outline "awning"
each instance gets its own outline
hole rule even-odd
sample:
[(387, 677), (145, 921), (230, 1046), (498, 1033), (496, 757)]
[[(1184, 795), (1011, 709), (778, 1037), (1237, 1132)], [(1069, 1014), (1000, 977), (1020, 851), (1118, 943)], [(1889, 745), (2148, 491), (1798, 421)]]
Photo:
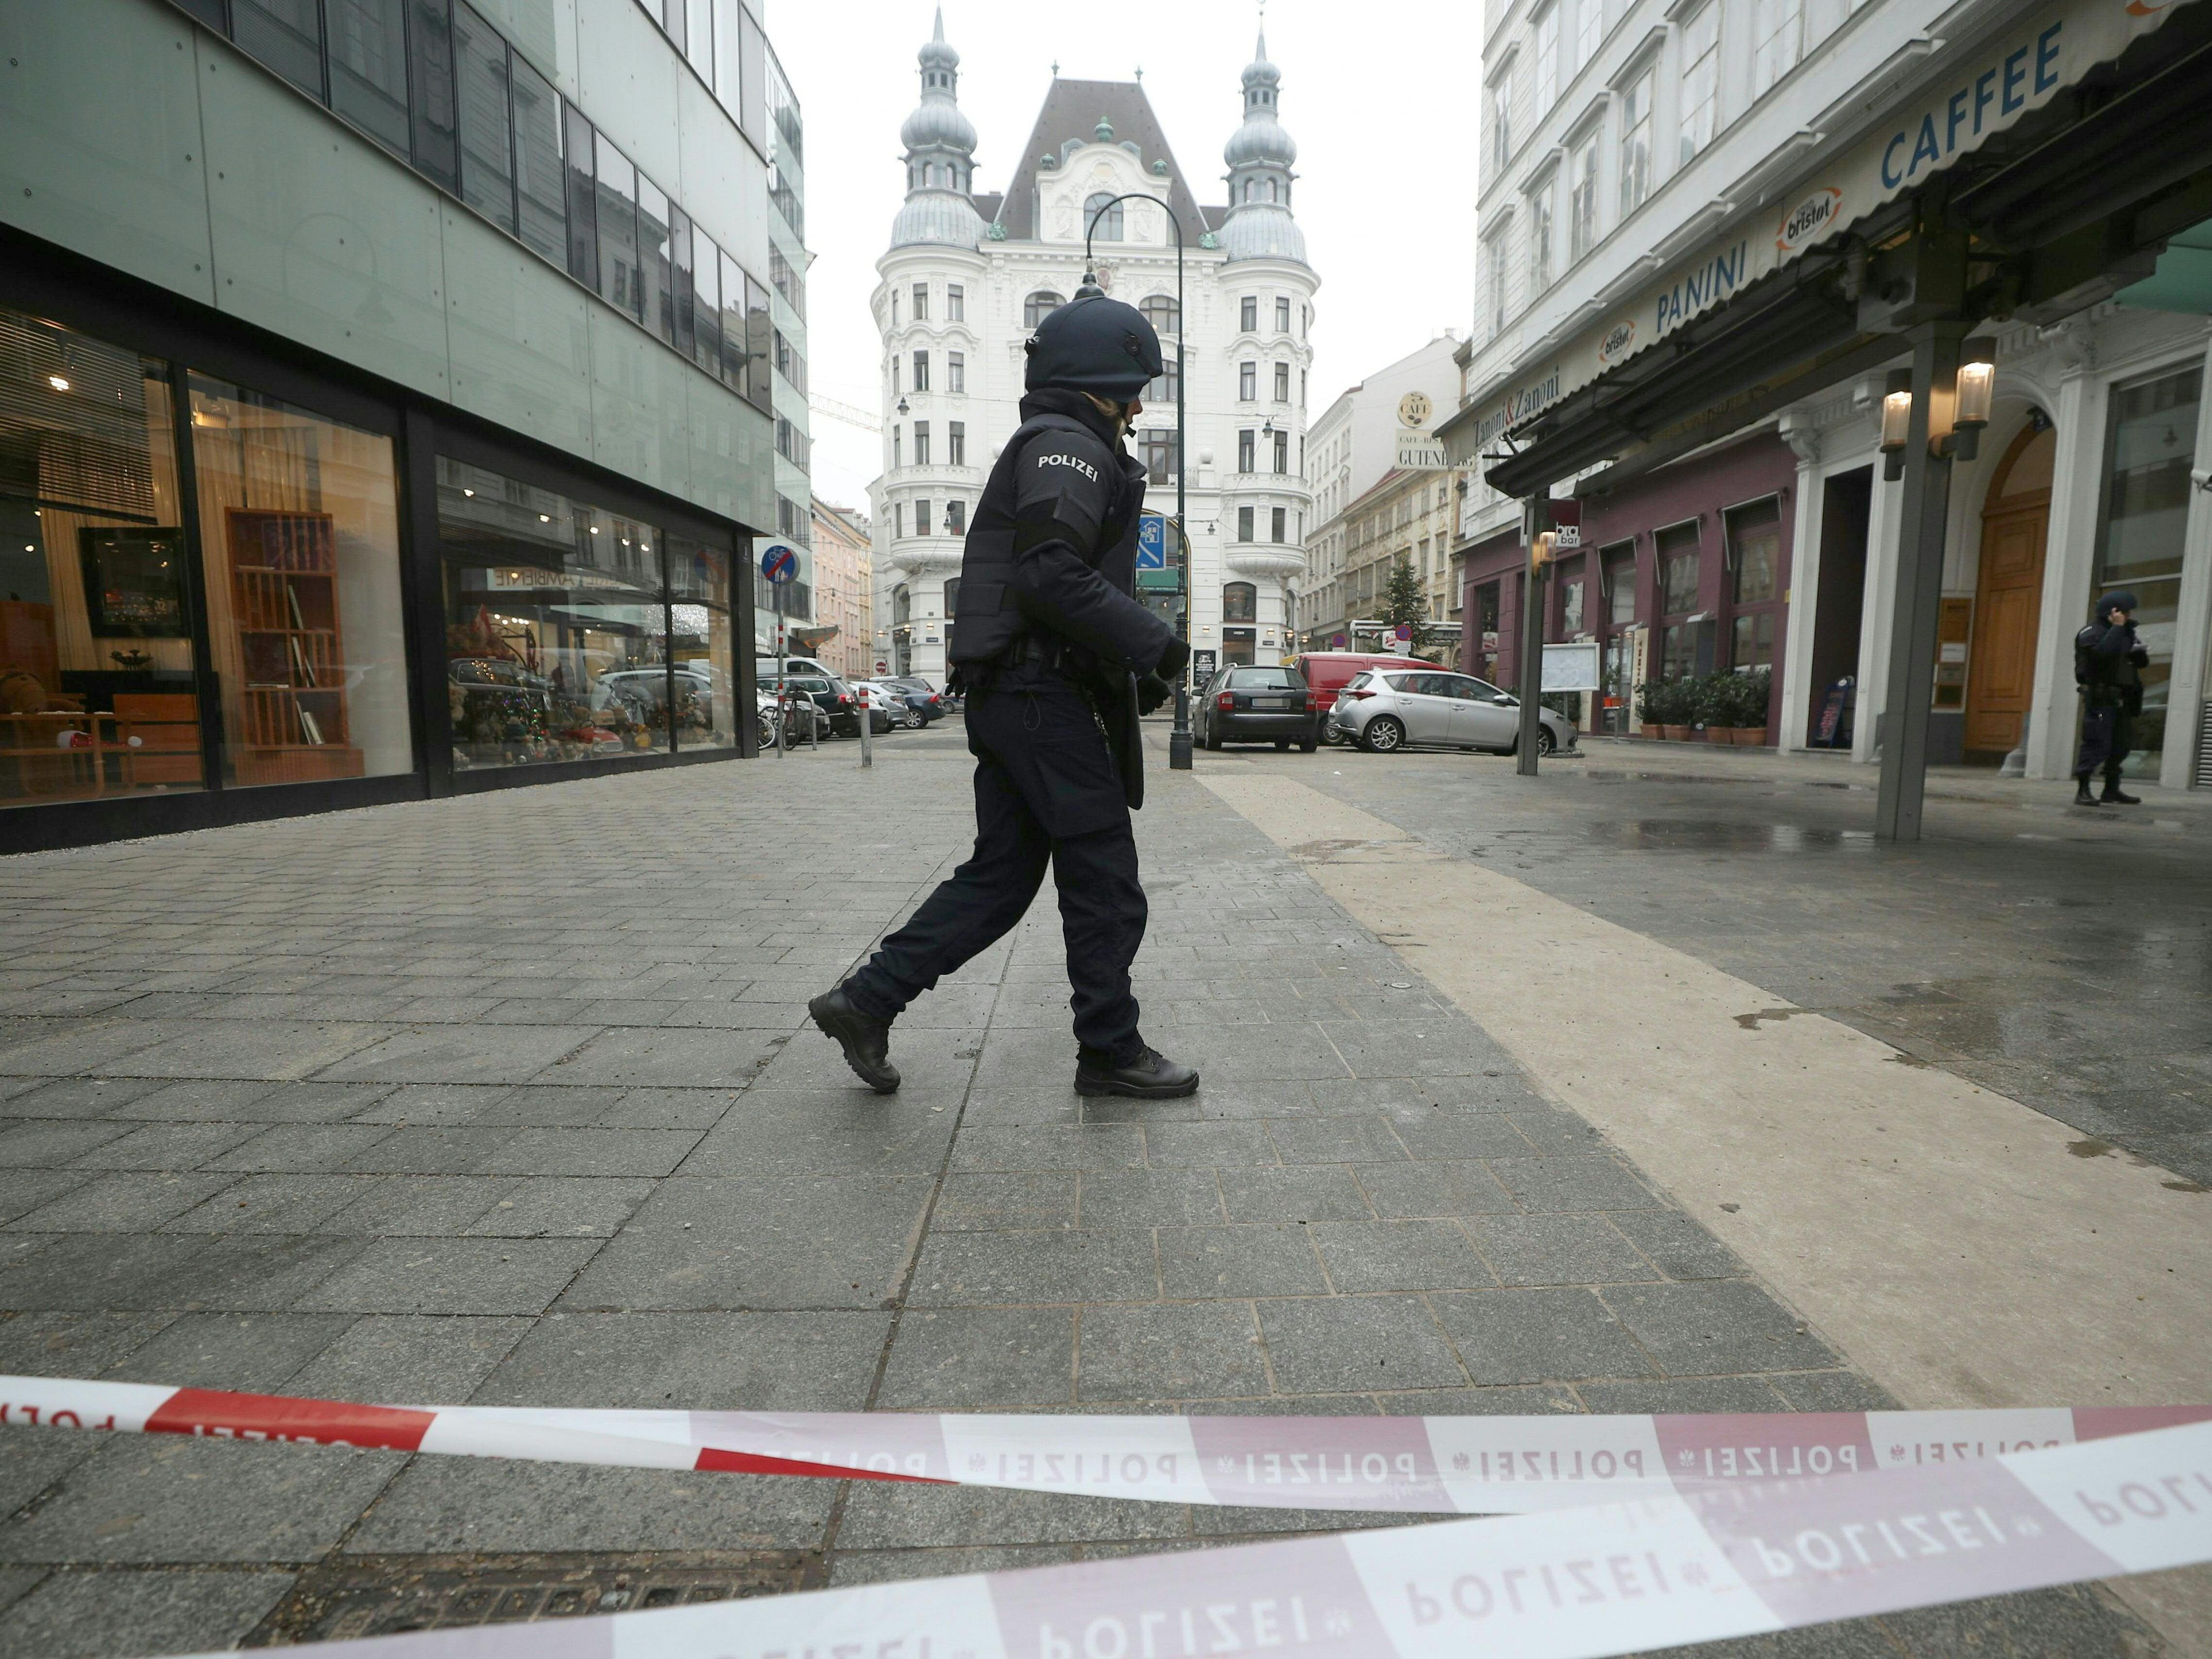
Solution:
[[(1991, 304), (2059, 315), (2111, 294), (2086, 288), (2124, 256), (2206, 216), (2194, 196), (2212, 161), (2212, 101), (2203, 95), (2212, 63), (2212, 5), (2183, 0), (2051, 0), (2002, 28), (1808, 176), (1762, 221), (1741, 222), (1655, 276), (1624, 306), (1534, 362), (1514, 386), (1466, 406), (1440, 428), (1455, 465), (1469, 465), (1501, 445), (1517, 453), (1487, 467), (1487, 481), (1509, 494), (1525, 494), (1613, 458), (1615, 478), (1658, 465), (1897, 354), (1879, 305), (1867, 306), (1867, 258), (1937, 225), (1972, 234), (1968, 258), (1986, 264)], [(2112, 220), (2164, 195), (2186, 204), (2162, 204), (2116, 230)]]

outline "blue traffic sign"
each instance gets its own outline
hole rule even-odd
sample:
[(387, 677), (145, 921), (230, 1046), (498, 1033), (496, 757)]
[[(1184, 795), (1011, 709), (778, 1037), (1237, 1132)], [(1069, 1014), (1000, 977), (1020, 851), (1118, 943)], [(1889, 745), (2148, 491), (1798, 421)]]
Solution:
[(1164, 514), (1143, 512), (1139, 516), (1139, 534), (1135, 568), (1140, 569), (1166, 569), (1166, 523)]
[(761, 568), (763, 577), (772, 584), (785, 584), (794, 580), (798, 574), (799, 566), (796, 553), (787, 545), (778, 544), (769, 546), (762, 555)]

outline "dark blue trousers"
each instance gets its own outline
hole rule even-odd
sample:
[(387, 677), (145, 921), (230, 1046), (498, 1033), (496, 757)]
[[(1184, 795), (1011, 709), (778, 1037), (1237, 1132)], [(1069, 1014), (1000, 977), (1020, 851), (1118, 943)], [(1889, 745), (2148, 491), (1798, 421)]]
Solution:
[(2124, 707), (2111, 705), (2085, 707), (2082, 716), (2081, 744), (2074, 770), (2075, 776), (2086, 780), (2101, 766), (2107, 781), (2116, 786), (2119, 782), (2124, 761), (2132, 747), (2132, 716)]
[(1074, 1034), (1085, 1058), (1109, 1063), (1129, 1060), (1142, 1047), (1129, 970), (1145, 934), (1147, 910), (1123, 786), (1088, 702), (1066, 682), (1040, 675), (1030, 682), (970, 694), (965, 714), (969, 746), (977, 763), (974, 782), (977, 830), (972, 854), (848, 981), (848, 993), (864, 1011), (886, 1020), (1011, 930), (1026, 914), (1049, 865), (1057, 887), (1072, 994)]

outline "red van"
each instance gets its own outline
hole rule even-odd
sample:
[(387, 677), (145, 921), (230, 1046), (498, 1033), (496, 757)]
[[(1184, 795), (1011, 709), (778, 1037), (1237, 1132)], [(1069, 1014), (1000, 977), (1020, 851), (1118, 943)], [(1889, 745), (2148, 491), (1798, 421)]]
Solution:
[(1313, 652), (1289, 659), (1287, 665), (1299, 672), (1308, 688), (1308, 707), (1316, 717), (1322, 741), (1341, 741), (1329, 717), (1341, 689), (1360, 672), (1373, 668), (1403, 668), (1410, 659), (1406, 656), (1345, 652)]

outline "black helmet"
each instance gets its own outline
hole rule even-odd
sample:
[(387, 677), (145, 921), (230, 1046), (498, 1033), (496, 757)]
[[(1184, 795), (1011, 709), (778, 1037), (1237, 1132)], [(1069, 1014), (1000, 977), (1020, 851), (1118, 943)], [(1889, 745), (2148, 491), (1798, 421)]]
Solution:
[(1164, 358), (1155, 328), (1133, 307), (1101, 295), (1079, 297), (1049, 312), (1026, 343), (1026, 389), (1062, 388), (1086, 392), (1121, 403), (1136, 398), (1146, 385), (1164, 374)]
[(2139, 607), (2136, 593), (2130, 590), (2120, 589), (2106, 593), (2097, 603), (2094, 613), (2096, 619), (2102, 620), (2114, 609), (2118, 608), (2132, 615)]

